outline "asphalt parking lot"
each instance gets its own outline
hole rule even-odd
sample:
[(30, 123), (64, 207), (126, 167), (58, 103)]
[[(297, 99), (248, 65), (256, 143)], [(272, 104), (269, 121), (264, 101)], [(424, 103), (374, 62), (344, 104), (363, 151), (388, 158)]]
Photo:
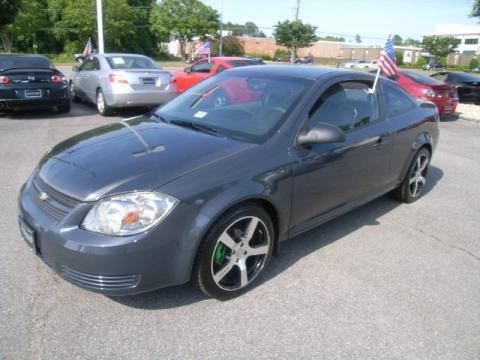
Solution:
[(410, 205), (400, 204), (386, 196), (318, 228), (282, 244), (280, 258), (274, 258), (260, 285), (242, 297), (226, 302), (208, 299), (190, 285), (160, 290), (149, 294), (120, 298), (106, 297), (77, 288), (55, 275), (40, 259), (36, 258), (21, 239), (17, 226), (16, 198), (20, 187), (45, 152), (57, 142), (85, 130), (136, 114), (133, 110), (111, 118), (101, 118), (92, 106), (75, 104), (67, 116), (41, 112), (22, 113), (0, 118), (0, 200), (2, 205), (0, 224), (0, 359), (100, 359), (104, 358), (127, 359), (241, 359), (265, 358), (288, 359), (355, 359), (480, 359), (480, 125), (460, 119), (442, 122), (440, 143), (432, 162), (427, 192), (422, 200)]

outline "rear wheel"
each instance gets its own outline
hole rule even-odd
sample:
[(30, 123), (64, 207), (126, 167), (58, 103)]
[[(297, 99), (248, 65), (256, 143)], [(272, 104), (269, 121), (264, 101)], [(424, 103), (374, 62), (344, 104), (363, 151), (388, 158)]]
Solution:
[(64, 104), (60, 105), (57, 106), (57, 109), (58, 113), (63, 113), (61, 114), (68, 113), (69, 113), (71, 109), (71, 105), (70, 101), (68, 101)]
[(226, 300), (237, 296), (247, 291), (263, 272), (270, 259), (274, 241), (274, 233), (272, 221), (267, 213), (260, 207), (253, 204), (246, 204), (227, 212), (213, 227), (204, 240), (199, 249), (194, 269), (193, 278), (197, 285), (206, 295), (221, 300)]
[(425, 148), (421, 148), (417, 153), (413, 159), (403, 182), (398, 188), (392, 191), (393, 197), (402, 202), (409, 203), (416, 201), (420, 198), (426, 185), (428, 169), (430, 161), (430, 152)]
[(97, 89), (96, 103), (98, 112), (103, 116), (108, 116), (112, 114), (113, 110), (107, 103), (103, 93), (101, 89)]

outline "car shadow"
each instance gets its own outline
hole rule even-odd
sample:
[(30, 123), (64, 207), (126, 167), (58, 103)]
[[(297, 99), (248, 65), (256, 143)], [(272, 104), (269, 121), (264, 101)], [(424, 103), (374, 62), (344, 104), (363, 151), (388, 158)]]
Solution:
[[(402, 204), (388, 195), (384, 195), (375, 200), (333, 220), (281, 243), (279, 256), (273, 258), (258, 284), (255, 286), (260, 286), (283, 272), (308, 255), (366, 226), (373, 226), (380, 225), (379, 218)], [(120, 304), (130, 307), (148, 310), (157, 310), (174, 308), (184, 306), (209, 299), (190, 283), (184, 285), (162, 289), (148, 293), (130, 296), (116, 297), (109, 296), (110, 299)], [(431, 192), (443, 176), (443, 172), (439, 167), (431, 166), (429, 170), (428, 181), (424, 190), (424, 196)]]
[(457, 113), (446, 115), (441, 115), (440, 120), (442, 122), (451, 122), (459, 120), (462, 113), (457, 112)]

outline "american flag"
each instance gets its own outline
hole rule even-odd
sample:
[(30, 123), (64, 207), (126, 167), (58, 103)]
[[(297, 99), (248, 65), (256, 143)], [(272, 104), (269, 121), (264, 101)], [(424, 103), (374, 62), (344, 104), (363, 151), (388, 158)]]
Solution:
[(85, 58), (89, 57), (92, 53), (93, 52), (91, 38), (89, 37), (83, 52), (83, 57)]
[(211, 46), (211, 45), (210, 41), (206, 41), (205, 43), (201, 42), (197, 43), (195, 47), (196, 54), (199, 55), (210, 54)]
[(380, 53), (380, 57), (378, 63), (379, 68), (385, 75), (389, 76), (393, 76), (397, 74), (399, 70), (398, 69), (396, 62), (395, 49), (394, 51), (393, 43), (391, 37), (389, 37), (386, 42), (384, 49)]

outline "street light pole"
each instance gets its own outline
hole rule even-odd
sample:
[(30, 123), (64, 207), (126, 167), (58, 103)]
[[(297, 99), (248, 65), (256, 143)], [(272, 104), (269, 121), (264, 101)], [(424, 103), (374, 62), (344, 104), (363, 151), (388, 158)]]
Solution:
[(102, 4), (102, 0), (96, 0), (97, 23), (98, 37), (98, 53), (102, 54), (103, 52), (104, 54), (104, 47), (103, 26), (103, 17)]
[(223, 56), (223, 0), (221, 0), (221, 4), (220, 23), (220, 31), (219, 48), (219, 56)]

